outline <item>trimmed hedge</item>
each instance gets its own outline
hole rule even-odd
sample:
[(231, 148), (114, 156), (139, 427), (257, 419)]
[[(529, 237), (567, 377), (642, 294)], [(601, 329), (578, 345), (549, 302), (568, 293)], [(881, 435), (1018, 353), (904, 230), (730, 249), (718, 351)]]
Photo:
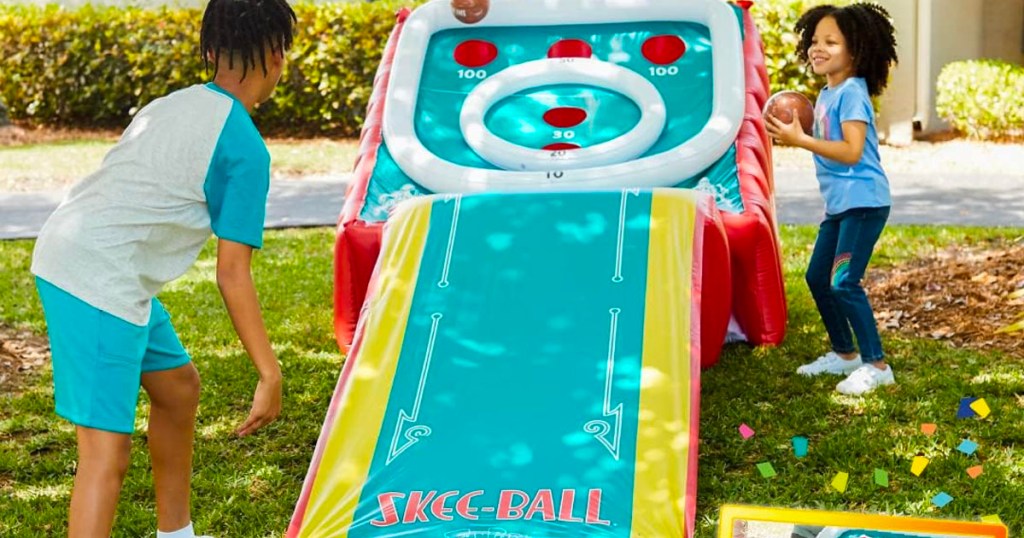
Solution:
[[(0, 98), (7, 102), (12, 118), (36, 124), (82, 127), (124, 127), (137, 109), (165, 93), (207, 80), (197, 51), (201, 9), (165, 7), (151, 9), (85, 6), (71, 11), (54, 6), (0, 5)], [(286, 70), (272, 100), (254, 116), (264, 132), (293, 135), (328, 134), (334, 136), (355, 136), (360, 130), (381, 53), (400, 7), (419, 4), (423, 0), (384, 0), (371, 2), (294, 4), (300, 24)], [(772, 90), (793, 89), (814, 96), (822, 83), (796, 60), (794, 24), (804, 10), (825, 0), (758, 0), (751, 9), (764, 39)]]
[[(203, 15), (201, 9), (164, 7), (153, 9), (86, 6), (72, 11), (55, 7), (17, 6), (0, 6), (0, 97), (8, 103), (12, 118), (38, 124), (84, 127), (124, 127), (138, 108), (168, 92), (208, 80), (198, 53), (199, 26)], [(254, 117), (266, 133), (357, 135), (385, 41), (395, 23), (395, 12), (409, 1), (384, 0), (367, 3), (296, 4), (295, 8), (299, 23), (284, 75), (273, 97)]]
[(167, 92), (199, 81), (202, 74), (198, 56), (195, 52), (198, 29), (196, 12), (192, 10), (150, 10), (85, 7), (74, 11), (65, 11), (56, 7), (10, 6), (0, 11), (0, 90), (13, 117), (39, 123), (75, 126), (102, 126), (123, 125), (134, 109)]
[(1011, 140), (1024, 140), (1024, 66), (997, 60), (974, 60), (950, 63), (943, 68), (938, 78), (936, 92), (936, 108), (938, 115), (947, 121), (959, 132), (973, 138)]

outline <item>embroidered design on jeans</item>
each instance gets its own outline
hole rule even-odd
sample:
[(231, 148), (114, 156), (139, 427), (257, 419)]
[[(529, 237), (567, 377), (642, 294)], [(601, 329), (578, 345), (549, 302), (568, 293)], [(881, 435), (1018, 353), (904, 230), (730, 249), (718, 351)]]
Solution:
[(836, 257), (833, 266), (831, 284), (833, 288), (838, 287), (843, 280), (847, 275), (849, 271), (849, 267), (852, 256), (850, 253), (845, 253)]

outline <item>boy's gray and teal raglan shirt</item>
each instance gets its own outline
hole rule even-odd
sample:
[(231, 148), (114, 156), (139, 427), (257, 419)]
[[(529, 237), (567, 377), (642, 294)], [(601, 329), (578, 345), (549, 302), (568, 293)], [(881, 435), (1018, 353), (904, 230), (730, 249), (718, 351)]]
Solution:
[(31, 269), (34, 274), (95, 307), (137, 325), (148, 324), (151, 300), (164, 285), (188, 271), (212, 232), (220, 238), (261, 248), (270, 176), (270, 156), (264, 142), (243, 104), (213, 83), (186, 88), (157, 99), (139, 111), (114, 148), (105, 157), (99, 170), (73, 186), (59, 207), (43, 226), (35, 247)]

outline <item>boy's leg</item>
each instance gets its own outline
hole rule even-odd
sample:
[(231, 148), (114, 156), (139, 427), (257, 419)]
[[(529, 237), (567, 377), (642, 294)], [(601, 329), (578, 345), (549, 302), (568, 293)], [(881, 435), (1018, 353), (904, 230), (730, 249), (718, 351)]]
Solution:
[(831, 279), (833, 264), (836, 255), (840, 232), (840, 220), (827, 217), (821, 224), (805, 277), (807, 283), (828, 334), (833, 351), (839, 354), (848, 354), (856, 351), (848, 320), (833, 294)]
[(71, 499), (69, 534), (74, 537), (90, 537), (109, 536), (113, 524), (119, 492), (130, 460), (130, 435), (133, 430), (140, 382), (141, 364), (147, 337), (146, 327), (137, 326), (97, 309), (38, 277), (37, 285), (47, 324), (51, 348), (56, 412), (77, 426), (79, 459)]
[(159, 531), (170, 532), (184, 528), (191, 522), (190, 509), (190, 496), (195, 419), (199, 401), (200, 383), (199, 375), (173, 328), (168, 314), (162, 305), (154, 298), (152, 305), (148, 344), (142, 366), (142, 384), (151, 401), (148, 434), (148, 441), (152, 464), (157, 504), (157, 526)]
[(858, 209), (842, 220), (831, 280), (831, 287), (838, 304), (853, 330), (864, 362), (869, 363), (882, 361), (884, 357), (879, 334), (873, 312), (861, 282), (875, 246), (885, 226), (889, 213), (889, 207)]
[(78, 426), (77, 431), (79, 458), (71, 498), (69, 525), (69, 538), (89, 538), (110, 536), (112, 528), (121, 487), (130, 462), (130, 435)]
[(148, 434), (149, 449), (151, 456), (157, 503), (157, 525), (159, 530), (169, 532), (183, 528), (191, 522), (190, 507), (190, 495), (195, 417), (198, 405), (200, 379), (195, 367), (190, 363), (171, 370), (143, 373), (142, 384), (149, 396), (151, 405)]

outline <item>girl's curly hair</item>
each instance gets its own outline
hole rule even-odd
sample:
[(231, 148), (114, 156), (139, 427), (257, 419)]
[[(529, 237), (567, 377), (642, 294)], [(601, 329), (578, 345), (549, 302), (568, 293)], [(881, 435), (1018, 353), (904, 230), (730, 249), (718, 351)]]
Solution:
[(857, 3), (841, 7), (830, 5), (824, 5), (813, 8), (804, 13), (796, 24), (796, 32), (801, 36), (798, 54), (801, 61), (807, 62), (813, 36), (819, 22), (826, 17), (833, 17), (846, 41), (846, 45), (853, 60), (854, 76), (865, 78), (870, 95), (875, 96), (880, 95), (887, 85), (891, 66), (897, 62), (895, 31), (889, 13), (879, 5), (871, 3)]

